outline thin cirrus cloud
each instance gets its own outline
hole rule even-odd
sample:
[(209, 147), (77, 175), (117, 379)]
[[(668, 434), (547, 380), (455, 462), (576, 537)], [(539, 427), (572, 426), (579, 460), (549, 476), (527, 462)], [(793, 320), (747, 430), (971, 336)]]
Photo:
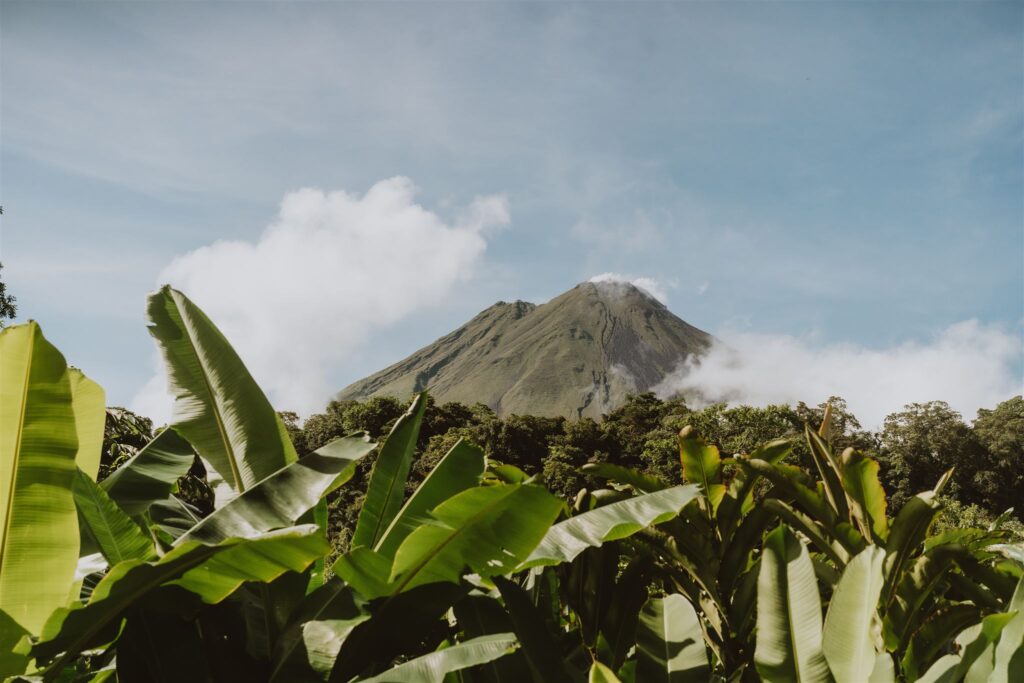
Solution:
[(911, 403), (943, 399), (970, 421), (979, 408), (990, 408), (1022, 391), (1022, 380), (1017, 370), (1022, 357), (1021, 336), (1001, 325), (987, 325), (969, 319), (949, 326), (925, 343), (908, 342), (887, 348), (875, 349), (853, 344), (817, 344), (811, 339), (793, 336), (724, 331), (704, 358), (684, 364), (653, 389), (663, 397), (680, 393), (696, 398), (698, 403), (724, 401), (732, 405), (745, 404), (763, 405), (803, 401), (813, 404), (827, 400), (831, 396), (841, 396), (865, 428), (878, 429), (886, 416)]
[[(441, 303), (458, 283), (470, 277), (484, 255), (491, 232), (511, 222), (507, 200), (502, 194), (479, 197), (448, 219), (416, 203), (416, 188), (408, 178), (397, 177), (377, 182), (362, 196), (343, 191), (299, 190), (285, 195), (277, 218), (256, 241), (218, 241), (174, 259), (158, 278), (186, 293), (219, 325), (276, 407), (306, 414), (321, 408), (334, 388), (328, 382), (331, 368), (378, 330), (420, 309)], [(160, 368), (136, 395), (131, 407), (159, 422), (170, 417), (170, 402)]]

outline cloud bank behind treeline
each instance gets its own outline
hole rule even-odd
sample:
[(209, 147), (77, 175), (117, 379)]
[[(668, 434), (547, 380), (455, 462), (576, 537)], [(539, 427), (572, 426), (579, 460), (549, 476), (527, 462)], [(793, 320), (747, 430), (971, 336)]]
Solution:
[(840, 395), (865, 428), (878, 429), (886, 416), (911, 403), (943, 399), (970, 421), (979, 408), (989, 408), (1023, 391), (1021, 373), (1022, 335), (996, 325), (984, 325), (973, 319), (950, 325), (926, 343), (908, 342), (887, 348), (873, 349), (851, 344), (818, 344), (809, 339), (792, 336), (725, 331), (704, 358), (683, 364), (654, 389), (661, 397), (681, 393), (699, 398), (696, 402), (724, 401), (732, 405), (794, 404), (801, 401), (814, 405)]

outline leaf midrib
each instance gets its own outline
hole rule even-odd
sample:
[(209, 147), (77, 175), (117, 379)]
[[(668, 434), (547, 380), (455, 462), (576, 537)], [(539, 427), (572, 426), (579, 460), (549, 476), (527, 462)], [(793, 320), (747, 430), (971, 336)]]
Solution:
[(199, 352), (197, 345), (197, 337), (191, 322), (191, 316), (186, 313), (171, 290), (171, 299), (189, 339), (191, 349), (200, 369), (200, 375), (214, 408), (212, 413), (227, 456), (228, 463), (235, 482), (235, 488), (241, 493), (245, 488), (236, 460), (234, 449), (227, 435), (221, 416), (222, 407), (219, 399), (213, 388), (209, 378), (209, 372), (203, 357)]
[(424, 568), (429, 562), (435, 558), (466, 529), (470, 527), (485, 515), (506, 501), (515, 491), (510, 491), (507, 495), (503, 496), (470, 517), (465, 524), (455, 528), (442, 543), (438, 545), (420, 562), (411, 569), (405, 579), (400, 582), (389, 598), (393, 598), (399, 594)]

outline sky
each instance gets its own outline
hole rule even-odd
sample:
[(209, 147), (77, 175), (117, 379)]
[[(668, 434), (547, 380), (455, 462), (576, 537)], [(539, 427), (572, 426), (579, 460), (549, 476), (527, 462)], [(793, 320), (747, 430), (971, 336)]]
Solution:
[(1024, 304), (1024, 4), (991, 2), (539, 3), (2, 2), (0, 9), (0, 258), (22, 321), (33, 317), (68, 359), (106, 387), (110, 404), (130, 405), (161, 418), (166, 404), (155, 351), (145, 327), (145, 296), (165, 281), (183, 289), (223, 328), (277, 408), (313, 412), (335, 391), (433, 341), (498, 300), (544, 301), (595, 275), (639, 281), (681, 317), (724, 341), (722, 351), (688, 380), (719, 389), (737, 402), (818, 401), (838, 393), (873, 424), (908, 401), (944, 399), (967, 416), (1021, 391)]

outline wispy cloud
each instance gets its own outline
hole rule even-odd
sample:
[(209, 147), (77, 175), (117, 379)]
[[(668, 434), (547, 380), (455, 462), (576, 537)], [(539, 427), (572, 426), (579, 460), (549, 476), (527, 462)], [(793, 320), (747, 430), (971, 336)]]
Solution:
[(702, 360), (685, 364), (654, 389), (659, 394), (689, 393), (703, 401), (725, 401), (731, 404), (819, 403), (834, 395), (843, 397), (865, 427), (879, 428), (885, 416), (902, 408), (906, 403), (945, 400), (969, 420), (979, 408), (990, 407), (1024, 390), (1018, 369), (1023, 354), (1021, 334), (995, 325), (984, 325), (973, 319), (949, 326), (925, 344), (910, 342), (889, 348), (873, 349), (851, 344), (817, 344), (812, 339), (783, 335), (725, 332)]
[[(415, 311), (442, 302), (456, 284), (469, 278), (485, 252), (489, 231), (509, 224), (508, 202), (500, 195), (480, 197), (450, 221), (415, 202), (416, 189), (408, 178), (398, 177), (376, 183), (363, 195), (307, 189), (292, 192), (283, 199), (278, 218), (257, 241), (219, 241), (176, 258), (162, 273), (159, 279), (180, 289), (201, 306), (223, 331), (276, 406), (308, 413), (322, 406), (334, 388), (326, 382), (333, 367), (374, 332)], [(154, 379), (136, 396), (134, 407), (158, 420), (167, 414), (162, 380)]]
[(594, 283), (625, 283), (630, 284), (646, 292), (662, 303), (667, 305), (668, 301), (668, 296), (667, 289), (676, 287), (674, 283), (664, 283), (655, 278), (649, 277), (632, 277), (618, 273), (612, 272), (606, 272), (592, 277), (587, 281)]

